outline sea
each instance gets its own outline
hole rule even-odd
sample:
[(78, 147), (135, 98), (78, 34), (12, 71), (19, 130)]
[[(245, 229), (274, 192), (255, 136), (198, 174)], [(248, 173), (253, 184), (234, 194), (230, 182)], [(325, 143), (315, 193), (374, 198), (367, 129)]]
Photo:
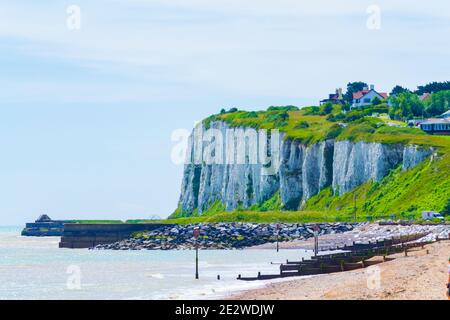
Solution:
[(278, 263), (288, 260), (297, 260), (310, 257), (313, 252), (304, 250), (282, 249), (278, 252), (274, 249), (224, 250), (199, 250), (199, 279), (195, 279), (195, 250), (165, 251), (144, 250), (138, 251), (120, 251), (58, 248), (59, 237), (21, 237), (21, 227), (0, 227), (0, 300), (17, 299), (21, 300), (40, 299), (88, 300), (135, 299), (141, 300), (170, 299), (178, 300), (211, 299), (224, 298), (240, 291), (262, 287), (270, 281), (254, 281), (248, 282), (236, 279), (239, 273), (243, 276), (256, 276), (259, 271), (264, 274), (280, 272)]

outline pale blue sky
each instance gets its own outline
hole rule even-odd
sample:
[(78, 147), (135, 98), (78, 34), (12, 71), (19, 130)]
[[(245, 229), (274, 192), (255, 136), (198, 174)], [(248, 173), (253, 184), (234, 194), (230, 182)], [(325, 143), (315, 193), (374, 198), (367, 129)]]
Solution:
[[(381, 91), (389, 91), (396, 83), (411, 87), (429, 82), (448, 80), (450, 65), (450, 5), (448, 1), (276, 0), (190, 0), (40, 1), (18, 1), (0, 3), (0, 216), (0, 225), (22, 224), (45, 212), (56, 219), (73, 218), (114, 219), (144, 218), (156, 215), (165, 217), (176, 208), (183, 168), (171, 163), (172, 131), (179, 128), (190, 129), (196, 121), (225, 107), (260, 109), (272, 105), (292, 104), (297, 105), (315, 104), (335, 88), (355, 79), (375, 84)], [(66, 8), (73, 3), (81, 8), (81, 30), (71, 32), (66, 26)], [(369, 30), (366, 26), (368, 5), (378, 4), (381, 10), (381, 30)]]

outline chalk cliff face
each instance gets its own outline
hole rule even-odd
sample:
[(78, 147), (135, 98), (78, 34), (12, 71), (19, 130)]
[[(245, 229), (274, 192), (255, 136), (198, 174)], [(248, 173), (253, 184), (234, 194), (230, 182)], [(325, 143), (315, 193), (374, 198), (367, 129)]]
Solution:
[(188, 214), (196, 210), (200, 214), (218, 202), (228, 211), (241, 207), (246, 208), (262, 203), (279, 193), (283, 208), (287, 210), (299, 210), (304, 202), (330, 185), (336, 194), (342, 194), (350, 191), (368, 180), (379, 181), (394, 168), (401, 165), (403, 170), (412, 169), (431, 154), (431, 150), (412, 145), (388, 144), (329, 140), (310, 145), (305, 145), (289, 139), (283, 139), (283, 134), (269, 136), (262, 130), (255, 130), (247, 128), (232, 128), (223, 122), (212, 122), (207, 130), (201, 124), (193, 130), (188, 143), (187, 162), (185, 166), (179, 208), (183, 213)]

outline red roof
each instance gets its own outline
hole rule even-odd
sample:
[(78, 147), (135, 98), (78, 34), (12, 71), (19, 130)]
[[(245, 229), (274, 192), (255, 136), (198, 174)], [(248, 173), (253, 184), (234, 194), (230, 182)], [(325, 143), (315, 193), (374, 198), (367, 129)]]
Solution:
[(429, 93), (425, 93), (418, 98), (422, 101), (423, 101), (427, 99), (427, 98), (431, 96), (431, 94)]
[[(371, 90), (361, 90), (361, 91), (354, 93), (353, 94), (353, 99), (360, 99), (373, 90)], [(379, 93), (374, 90), (373, 91), (383, 97), (385, 100), (388, 96), (388, 94), (386, 93)]]
[(359, 91), (355, 93), (353, 93), (353, 99), (359, 99), (368, 93), (371, 90), (363, 90)]

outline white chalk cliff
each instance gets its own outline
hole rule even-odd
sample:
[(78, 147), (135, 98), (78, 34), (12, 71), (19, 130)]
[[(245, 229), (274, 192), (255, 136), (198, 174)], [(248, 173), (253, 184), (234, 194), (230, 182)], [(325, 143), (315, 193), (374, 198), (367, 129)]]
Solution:
[[(346, 193), (369, 180), (380, 181), (393, 169), (400, 165), (405, 170), (415, 167), (431, 154), (431, 150), (413, 145), (391, 144), (343, 140), (339, 141), (329, 140), (314, 144), (306, 145), (290, 139), (284, 139), (282, 134), (277, 138), (260, 135), (261, 131), (256, 129), (257, 134), (243, 139), (237, 139), (229, 133), (243, 132), (246, 128), (232, 128), (224, 122), (218, 121), (210, 123), (210, 128), (215, 129), (214, 139), (203, 126), (199, 125), (193, 131), (188, 142), (187, 162), (185, 166), (179, 203), (179, 209), (187, 216), (197, 208), (199, 215), (213, 204), (219, 202), (230, 212), (239, 206), (247, 208), (255, 204), (259, 204), (269, 199), (279, 192), (283, 207), (287, 210), (298, 210), (304, 202), (330, 185), (336, 194)], [(267, 154), (271, 156), (271, 161), (252, 161), (251, 157), (257, 153), (261, 159), (261, 153), (257, 147), (262, 144), (267, 147)], [(213, 161), (205, 161), (205, 154), (213, 155)], [(246, 150), (240, 153), (236, 150)], [(236, 161), (240, 156), (242, 161)]]

